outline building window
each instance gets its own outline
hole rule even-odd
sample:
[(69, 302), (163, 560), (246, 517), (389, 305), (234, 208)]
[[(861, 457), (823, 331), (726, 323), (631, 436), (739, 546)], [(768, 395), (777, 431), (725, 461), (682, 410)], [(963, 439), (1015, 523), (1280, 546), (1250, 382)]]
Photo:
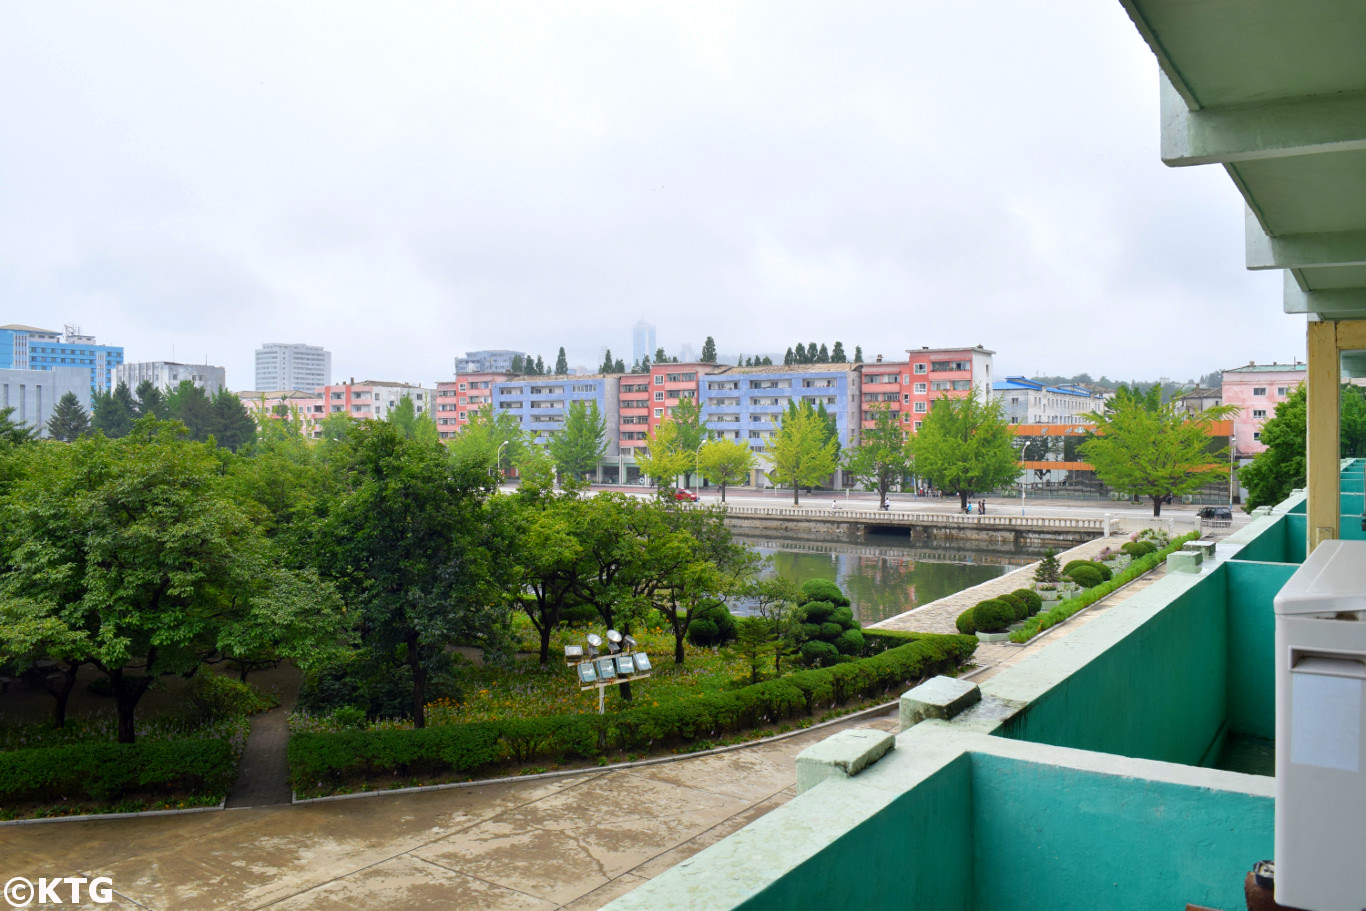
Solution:
[(664, 401), (664, 390), (659, 390), (654, 392), (654, 401)]
[(921, 428), (923, 421), (914, 421), (914, 430), (918, 432)]
[(466, 420), (466, 412), (461, 410), (458, 414), (459, 420)]
[(1253, 409), (1252, 415), (1254, 419), (1262, 419), (1266, 418), (1267, 414), (1266, 409)]
[(1277, 396), (1282, 397), (1287, 396), (1288, 392), (1288, 387), (1282, 386), (1277, 387)]
[(914, 403), (913, 409), (915, 413), (926, 413), (927, 410), (926, 403), (922, 401), (918, 401)]
[(654, 414), (655, 418), (662, 418), (664, 410), (663, 408), (654, 408)]
[(1266, 387), (1253, 387), (1252, 393), (1254, 396), (1263, 397), (1266, 395)]
[(1260, 441), (1261, 432), (1254, 432), (1253, 437), (1254, 441)]
[(917, 394), (925, 394), (927, 391), (927, 387), (926, 383), (914, 383), (914, 392)]
[(653, 379), (655, 385), (663, 385), (664, 379), (664, 375), (656, 375)]
[(916, 363), (914, 366), (914, 374), (924, 374), (927, 372), (926, 363)]

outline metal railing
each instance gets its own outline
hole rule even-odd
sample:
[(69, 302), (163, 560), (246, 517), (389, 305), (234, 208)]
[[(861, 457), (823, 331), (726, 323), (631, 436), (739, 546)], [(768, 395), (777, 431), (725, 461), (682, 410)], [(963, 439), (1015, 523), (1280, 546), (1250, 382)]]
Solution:
[(870, 510), (855, 510), (839, 508), (727, 506), (727, 514), (739, 517), (758, 517), (795, 518), (830, 521), (851, 521), (893, 526), (948, 525), (1008, 529), (1046, 529), (1092, 531), (1100, 534), (1104, 529), (1104, 520), (1099, 518), (1029, 517), (1002, 515), (971, 515)]

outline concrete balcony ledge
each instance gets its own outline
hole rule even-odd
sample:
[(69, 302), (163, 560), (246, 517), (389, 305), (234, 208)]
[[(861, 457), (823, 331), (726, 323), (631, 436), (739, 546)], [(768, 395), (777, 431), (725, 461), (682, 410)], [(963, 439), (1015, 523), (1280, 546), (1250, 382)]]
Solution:
[(1183, 550), (1202, 553), (1203, 562), (1209, 562), (1214, 558), (1216, 550), (1215, 542), (1211, 540), (1199, 540), (1188, 542), (1183, 546)]
[(850, 729), (838, 733), (806, 749), (797, 756), (796, 763), (797, 788), (799, 795), (830, 778), (848, 778), (854, 776), (883, 757), (894, 747), (895, 737), (889, 732), (866, 729)]
[(981, 700), (981, 691), (977, 685), (966, 681), (937, 675), (902, 695), (899, 702), (900, 730), (904, 731), (927, 719), (949, 720)]
[(1204, 559), (1204, 553), (1198, 550), (1183, 550), (1169, 555), (1166, 562), (1168, 573), (1187, 573), (1198, 574), (1201, 570)]

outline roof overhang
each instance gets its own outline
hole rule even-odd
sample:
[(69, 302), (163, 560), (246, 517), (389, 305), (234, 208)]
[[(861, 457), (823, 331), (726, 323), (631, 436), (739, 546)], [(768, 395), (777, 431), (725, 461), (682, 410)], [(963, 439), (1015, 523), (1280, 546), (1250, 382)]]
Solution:
[(1161, 70), (1161, 155), (1170, 167), (1221, 163), (1246, 202), (1247, 268), (1286, 270), (1284, 310), (1314, 320), (1366, 319), (1366, 51), (1366, 2), (1345, 0), (1120, 0), (1159, 62)]

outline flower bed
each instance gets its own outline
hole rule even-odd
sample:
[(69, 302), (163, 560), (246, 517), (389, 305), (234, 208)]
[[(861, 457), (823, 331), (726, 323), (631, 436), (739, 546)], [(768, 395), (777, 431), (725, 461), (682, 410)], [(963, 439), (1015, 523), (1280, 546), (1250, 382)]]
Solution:
[(1145, 574), (1164, 562), (1169, 554), (1180, 549), (1186, 542), (1200, 538), (1198, 532), (1191, 532), (1173, 540), (1163, 549), (1133, 561), (1121, 572), (1114, 575), (1111, 580), (1086, 590), (1078, 597), (1067, 598), (1050, 610), (1029, 619), (1022, 628), (1010, 634), (1010, 642), (1023, 643), (1099, 600), (1123, 585)]

